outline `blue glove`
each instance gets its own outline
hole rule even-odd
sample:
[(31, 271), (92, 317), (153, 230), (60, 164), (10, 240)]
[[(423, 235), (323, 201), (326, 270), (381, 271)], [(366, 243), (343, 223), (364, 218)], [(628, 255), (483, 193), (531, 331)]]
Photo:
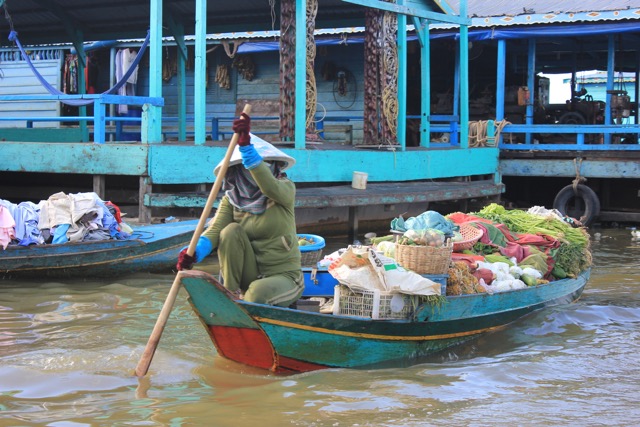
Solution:
[(255, 148), (254, 144), (250, 144), (245, 146), (238, 147), (242, 157), (242, 163), (246, 169), (250, 170), (258, 166), (262, 162), (262, 158)]
[[(206, 257), (211, 253), (213, 249), (211, 241), (207, 238), (203, 236), (200, 236), (197, 243), (194, 255), (193, 254), (196, 263), (200, 263)], [(181, 249), (181, 252), (186, 252), (189, 246), (186, 246)]]

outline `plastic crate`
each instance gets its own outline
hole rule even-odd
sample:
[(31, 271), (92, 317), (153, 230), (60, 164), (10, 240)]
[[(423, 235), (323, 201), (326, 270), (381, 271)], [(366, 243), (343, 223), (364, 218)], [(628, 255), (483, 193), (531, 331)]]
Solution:
[(347, 316), (364, 317), (374, 319), (409, 319), (413, 314), (415, 309), (418, 305), (417, 296), (397, 293), (389, 294), (383, 293), (377, 290), (371, 291), (354, 291), (343, 285), (335, 286), (334, 299), (334, 309), (333, 314)]

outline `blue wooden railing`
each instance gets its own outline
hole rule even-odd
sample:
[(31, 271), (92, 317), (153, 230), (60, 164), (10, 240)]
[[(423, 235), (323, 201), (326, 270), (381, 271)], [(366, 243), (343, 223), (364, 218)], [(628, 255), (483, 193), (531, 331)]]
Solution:
[(106, 122), (123, 120), (130, 121), (134, 121), (136, 117), (108, 117), (106, 114), (106, 105), (113, 104), (137, 105), (138, 106), (149, 105), (161, 107), (164, 106), (164, 99), (160, 97), (126, 96), (102, 94), (81, 94), (77, 95), (0, 95), (0, 102), (5, 101), (59, 101), (63, 102), (69, 100), (93, 100), (94, 116), (64, 117), (46, 117), (34, 118), (0, 117), (0, 120), (9, 121), (21, 121), (25, 120), (31, 123), (31, 127), (34, 121), (56, 121), (60, 122), (71, 121), (76, 121), (93, 122), (94, 132), (94, 143), (102, 143), (106, 142)]
[[(548, 151), (561, 150), (584, 151), (640, 151), (640, 125), (632, 124), (596, 125), (522, 124), (508, 124), (502, 130), (499, 148), (507, 150), (527, 150)], [(114, 133), (117, 141), (123, 133), (123, 124), (127, 122), (142, 122), (140, 117), (121, 116), (113, 117), (106, 115), (106, 105), (113, 104), (164, 106), (163, 98), (93, 94), (75, 95), (0, 95), (0, 101), (37, 101), (92, 100), (94, 107), (94, 116), (44, 117), (0, 117), (0, 121), (26, 121), (26, 128), (32, 128), (34, 122), (84, 122), (93, 124), (94, 142), (105, 143), (108, 133)], [(459, 146), (459, 117), (455, 115), (430, 115), (430, 131), (434, 133), (450, 133), (450, 140), (444, 144), (431, 142), (429, 146)], [(560, 135), (576, 135), (576, 143), (514, 143), (506, 142), (505, 134), (533, 135), (537, 134)], [(232, 135), (231, 124), (236, 116), (214, 116), (206, 119), (211, 122), (211, 137), (214, 141)], [(324, 136), (325, 124), (330, 122), (345, 123), (349, 125), (364, 119), (360, 116), (326, 116), (318, 115), (316, 126), (320, 136)], [(279, 116), (252, 116), (253, 121), (279, 121)], [(275, 127), (270, 129), (253, 129), (254, 134), (278, 134), (279, 130)], [(586, 135), (598, 135), (598, 143), (586, 143)], [(612, 143), (616, 135), (626, 138), (625, 143), (620, 144)], [(107, 122), (115, 123), (115, 131), (106, 129)], [(176, 121), (177, 117), (163, 117), (163, 121)], [(178, 132), (175, 130), (163, 130), (164, 134)], [(407, 119), (418, 119), (422, 116), (407, 116)], [(193, 116), (186, 119), (193, 121)]]
[[(213, 140), (224, 139), (232, 134), (231, 125), (233, 121), (236, 117), (232, 116), (215, 116), (211, 118), (211, 134)], [(325, 116), (317, 114), (316, 130), (321, 137), (324, 137), (325, 123), (342, 123), (351, 124), (363, 120), (362, 116)], [(252, 116), (251, 121), (272, 121), (277, 122), (281, 119), (277, 116)], [(264, 130), (257, 128), (251, 132), (257, 135), (264, 134), (278, 134), (280, 129), (274, 129)]]
[[(638, 140), (640, 136), (640, 125), (629, 124), (611, 125), (582, 125), (538, 124), (531, 125), (517, 124), (508, 124), (502, 130), (502, 140), (499, 144), (499, 149), (515, 150), (560, 151), (564, 150), (579, 151), (640, 151)], [(532, 143), (507, 143), (505, 137), (507, 133), (518, 134), (550, 134), (576, 135), (576, 143), (542, 143), (538, 142)], [(611, 141), (615, 135), (630, 136), (631, 143), (615, 144)], [(585, 135), (598, 135), (598, 143), (585, 143)]]

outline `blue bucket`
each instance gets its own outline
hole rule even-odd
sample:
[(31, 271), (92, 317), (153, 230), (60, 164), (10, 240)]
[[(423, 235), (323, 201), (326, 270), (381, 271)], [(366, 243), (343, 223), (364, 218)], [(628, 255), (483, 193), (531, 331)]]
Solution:
[(317, 235), (309, 234), (297, 234), (298, 238), (299, 239), (303, 238), (314, 243), (308, 245), (300, 246), (300, 252), (309, 252), (323, 249), (325, 246), (325, 241), (323, 237)]

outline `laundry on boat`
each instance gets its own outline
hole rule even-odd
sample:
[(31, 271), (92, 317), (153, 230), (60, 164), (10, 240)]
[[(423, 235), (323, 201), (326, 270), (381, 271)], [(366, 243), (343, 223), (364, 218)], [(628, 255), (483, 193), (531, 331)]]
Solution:
[(67, 194), (59, 192), (52, 195), (46, 200), (42, 200), (37, 204), (29, 201), (25, 201), (15, 204), (7, 200), (0, 199), (0, 245), (4, 250), (10, 245), (26, 246), (36, 244), (54, 244), (114, 239), (122, 241), (131, 237), (131, 228), (122, 219), (122, 215), (118, 206), (109, 201), (104, 201), (94, 192)]

